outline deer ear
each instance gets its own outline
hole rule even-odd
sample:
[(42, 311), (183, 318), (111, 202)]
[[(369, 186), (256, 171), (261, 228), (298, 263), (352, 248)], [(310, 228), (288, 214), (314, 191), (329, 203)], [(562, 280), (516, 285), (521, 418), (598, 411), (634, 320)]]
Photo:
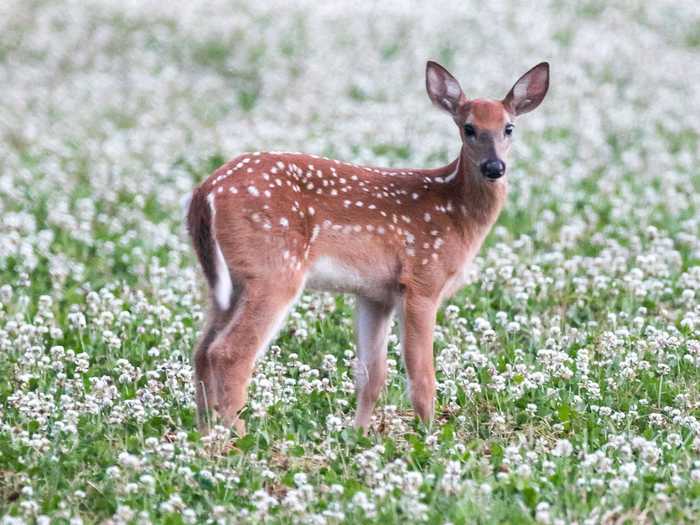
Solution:
[(547, 92), (549, 84), (549, 64), (546, 62), (542, 62), (531, 69), (521, 77), (517, 81), (503, 100), (503, 104), (509, 112), (517, 116), (531, 111), (538, 107), (544, 98)]
[(455, 116), (460, 101), (465, 98), (459, 83), (446, 69), (437, 63), (432, 61), (428, 61), (426, 67), (426, 88), (431, 101), (436, 105)]

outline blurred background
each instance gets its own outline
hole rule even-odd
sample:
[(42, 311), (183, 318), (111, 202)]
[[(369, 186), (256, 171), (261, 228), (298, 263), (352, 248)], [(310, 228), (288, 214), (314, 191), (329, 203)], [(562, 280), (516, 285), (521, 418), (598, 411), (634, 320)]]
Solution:
[(630, 161), (632, 169), (647, 172), (668, 166), (670, 150), (655, 137), (658, 126), (673, 135), (693, 126), (688, 115), (698, 115), (698, 50), (700, 35), (695, 1), (613, 2), (590, 0), (581, 2), (550, 1), (527, 7), (518, 2), (421, 2), (417, 1), (347, 2), (45, 2), (41, 1), (3, 2), (1, 9), (0, 64), (3, 83), (1, 114), (4, 177), (28, 168), (21, 159), (34, 158), (33, 175), (25, 177), (38, 192), (73, 183), (74, 170), (59, 170), (57, 164), (69, 159), (89, 167), (89, 181), (99, 193), (131, 190), (135, 176), (142, 193), (170, 202), (190, 187), (191, 179), (179, 177), (183, 164), (210, 169), (207, 159), (229, 157), (248, 149), (304, 150), (362, 162), (423, 165), (444, 162), (456, 155), (458, 143), (450, 120), (431, 107), (424, 91), (424, 61), (437, 59), (459, 78), (468, 97), (502, 97), (520, 74), (542, 59), (552, 62), (552, 88), (544, 107), (521, 122), (523, 138), (514, 156), (527, 160), (546, 150), (546, 163), (538, 165), (538, 176), (558, 185), (572, 170), (582, 176), (602, 166), (619, 176)]
[[(437, 59), (459, 78), (467, 96), (501, 98), (524, 71), (543, 59), (552, 62), (551, 90), (544, 105), (519, 123), (511, 181), (517, 196), (511, 205), (532, 211), (553, 207), (569, 215), (583, 183), (599, 199), (611, 199), (612, 213), (622, 214), (615, 200), (630, 190), (643, 194), (655, 180), (662, 186), (629, 206), (633, 224), (648, 222), (649, 208), (665, 195), (678, 207), (675, 192), (688, 187), (691, 167), (697, 165), (697, 134), (700, 28), (695, 1), (539, 2), (536, 7), (508, 1), (482, 2), (202, 2), (53, 2), (33, 0), (0, 4), (0, 75), (2, 79), (0, 185), (4, 229), (1, 265), (11, 253), (23, 252), (19, 265), (35, 266), (36, 253), (27, 234), (36, 234), (32, 210), (44, 206), (47, 223), (63, 226), (63, 234), (89, 242), (96, 207), (108, 212), (120, 236), (168, 244), (178, 200), (220, 163), (245, 150), (299, 150), (370, 164), (433, 166), (455, 158), (459, 145), (453, 123), (430, 105), (424, 89), (425, 60)], [(135, 206), (117, 207), (125, 198)]]

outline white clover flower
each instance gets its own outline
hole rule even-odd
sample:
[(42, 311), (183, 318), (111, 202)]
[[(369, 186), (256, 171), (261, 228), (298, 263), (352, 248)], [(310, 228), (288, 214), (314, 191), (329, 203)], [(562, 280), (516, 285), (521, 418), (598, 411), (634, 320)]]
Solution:
[(326, 426), (329, 432), (337, 432), (343, 429), (344, 425), (342, 419), (331, 414), (326, 417)]
[(114, 517), (119, 523), (127, 523), (131, 521), (134, 517), (135, 513), (133, 509), (126, 505), (119, 505), (115, 514)]
[(147, 493), (151, 494), (155, 492), (156, 481), (154, 477), (148, 474), (145, 474), (139, 477), (139, 481), (144, 487)]
[(5, 304), (9, 304), (12, 299), (13, 295), (13, 290), (12, 286), (8, 284), (3, 284), (5, 285), (0, 286), (0, 301)]
[(552, 455), (559, 457), (568, 457), (573, 453), (574, 449), (571, 443), (566, 439), (557, 440), (555, 447), (551, 451)]
[(536, 507), (535, 520), (539, 523), (547, 524), (551, 523), (550, 507), (549, 503), (543, 501), (538, 503)]
[(620, 472), (628, 478), (633, 478), (637, 470), (636, 464), (629, 462), (620, 466)]
[(352, 500), (352, 504), (363, 512), (366, 517), (371, 518), (375, 517), (376, 513), (376, 509), (374, 504), (369, 500), (364, 492), (360, 491), (353, 496)]
[(184, 508), (186, 509), (183, 509), (181, 514), (184, 522), (190, 524), (192, 524), (197, 523), (198, 518), (196, 513), (193, 509), (189, 508)]
[(530, 478), (532, 474), (532, 469), (529, 464), (524, 463), (517, 466), (516, 470), (516, 474), (520, 477), (526, 479)]
[(118, 456), (118, 460), (120, 464), (124, 467), (128, 469), (138, 470), (141, 466), (141, 459), (134, 455), (130, 454), (126, 452), (121, 452)]

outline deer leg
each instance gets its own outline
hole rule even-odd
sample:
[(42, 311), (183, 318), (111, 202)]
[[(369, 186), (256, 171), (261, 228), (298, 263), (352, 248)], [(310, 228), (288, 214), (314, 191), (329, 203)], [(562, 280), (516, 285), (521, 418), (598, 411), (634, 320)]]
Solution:
[(433, 417), (436, 386), (433, 358), (433, 332), (435, 324), (438, 302), (432, 298), (419, 296), (408, 291), (404, 297), (401, 312), (401, 334), (403, 355), (409, 381), (410, 398), (416, 414), (427, 425)]
[[(209, 408), (215, 405), (215, 394), (212, 382), (208, 350), (218, 331), (217, 326), (218, 323), (216, 319), (210, 319), (193, 355), (194, 369), (194, 377), (195, 395), (199, 429), (202, 434), (208, 433), (209, 425)], [(212, 312), (211, 316), (218, 316), (218, 312)]]
[(194, 367), (194, 377), (198, 424), (201, 433), (206, 434), (209, 428), (211, 409), (217, 405), (216, 392), (209, 353), (210, 346), (235, 313), (236, 299), (234, 295), (232, 306), (225, 310), (221, 309), (216, 300), (212, 299), (207, 324), (198, 343), (193, 357)]
[(388, 338), (391, 327), (393, 305), (376, 302), (362, 297), (357, 297), (356, 330), (358, 359), (356, 368), (357, 408), (355, 426), (366, 431), (369, 426), (373, 410), (386, 380), (387, 365), (386, 361)]
[(291, 278), (288, 283), (250, 281), (245, 283), (242, 295), (230, 321), (211, 344), (209, 354), (216, 390), (216, 410), (226, 426), (233, 426), (240, 435), (245, 434), (245, 425), (239, 414), (247, 399), (247, 389), (257, 357), (262, 354), (281, 326), (288, 312), (301, 290), (301, 279)]

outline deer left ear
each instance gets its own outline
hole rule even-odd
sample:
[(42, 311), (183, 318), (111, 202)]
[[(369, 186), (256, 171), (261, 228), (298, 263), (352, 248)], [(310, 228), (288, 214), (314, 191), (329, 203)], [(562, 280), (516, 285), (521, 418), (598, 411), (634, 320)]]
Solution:
[(549, 84), (549, 64), (546, 62), (542, 62), (531, 69), (518, 80), (511, 89), (507, 96), (502, 101), (507, 110), (514, 115), (520, 115), (531, 111), (538, 107), (544, 98), (547, 92)]

